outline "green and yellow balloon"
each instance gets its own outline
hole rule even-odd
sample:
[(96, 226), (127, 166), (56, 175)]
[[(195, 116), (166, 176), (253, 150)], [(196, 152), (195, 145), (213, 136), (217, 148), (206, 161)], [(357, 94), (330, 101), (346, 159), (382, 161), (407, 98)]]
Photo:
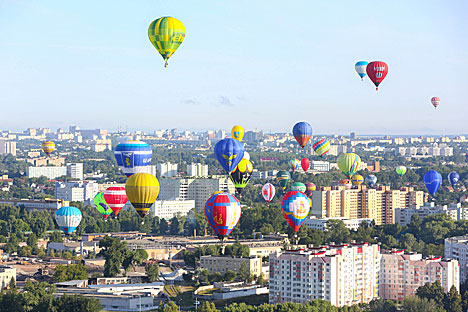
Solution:
[(342, 172), (345, 175), (350, 179), (358, 170), (361, 163), (361, 159), (360, 158), (357, 154), (353, 153), (343, 153), (338, 157), (337, 162), (339, 168)]
[(148, 35), (151, 42), (156, 49), (161, 55), (165, 62), (165, 67), (169, 66), (168, 65), (168, 60), (178, 48), (182, 43), (185, 37), (185, 27), (183, 23), (177, 19), (172, 17), (162, 17), (153, 21), (150, 25), (148, 31)]
[(253, 170), (253, 166), (250, 160), (243, 158), (236, 167), (230, 174), (231, 181), (232, 181), (235, 187), (238, 194), (241, 194), (242, 190), (245, 188), (249, 181), (251, 177)]

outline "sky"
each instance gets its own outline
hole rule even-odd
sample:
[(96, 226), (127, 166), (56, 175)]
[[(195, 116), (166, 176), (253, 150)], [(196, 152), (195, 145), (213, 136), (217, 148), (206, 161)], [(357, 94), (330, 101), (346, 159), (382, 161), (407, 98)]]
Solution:
[[(468, 134), (468, 83), (464, 76), (468, 71), (468, 0), (439, 1), (354, 1), (344, 0), (334, 1), (216, 0), (126, 1), (0, 0), (0, 89), (1, 129), (21, 130), (30, 127), (68, 128), (71, 124), (86, 129), (100, 128), (114, 130), (120, 127), (151, 132), (157, 129), (229, 129), (238, 123), (248, 130), (262, 130), (276, 132), (289, 132), (297, 121), (309, 121), (315, 134), (344, 134), (354, 131), (360, 134)], [(147, 30), (150, 23), (161, 16), (172, 16), (183, 22), (186, 29), (186, 38), (165, 69), (163, 60), (148, 40)], [(358, 60), (385, 61), (390, 69), (378, 92), (367, 76), (362, 83), (353, 68)], [(434, 96), (440, 97), (441, 105), (435, 110), (429, 101)]]

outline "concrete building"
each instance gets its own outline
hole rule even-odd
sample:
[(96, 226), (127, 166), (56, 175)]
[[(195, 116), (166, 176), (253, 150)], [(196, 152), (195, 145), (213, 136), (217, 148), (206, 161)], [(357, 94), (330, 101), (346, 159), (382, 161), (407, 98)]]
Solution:
[(417, 215), (421, 220), (427, 216), (438, 214), (445, 214), (449, 216), (455, 220), (459, 220), (459, 216), (464, 216), (464, 209), (462, 208), (460, 203), (453, 203), (448, 206), (447, 205), (439, 206), (435, 206), (435, 202), (426, 202), (423, 206), (411, 205), (407, 208), (399, 208), (395, 209), (395, 223), (400, 223), (403, 227), (409, 224), (413, 215)]
[(456, 237), (446, 238), (444, 242), (444, 250), (445, 248), (444, 256), (448, 259), (453, 259), (458, 260), (460, 269), (460, 276), (459, 281), (461, 285), (466, 281), (468, 273), (468, 235), (464, 236), (460, 236)]
[(160, 176), (163, 177), (176, 177), (177, 175), (177, 169), (178, 165), (177, 164), (167, 163), (158, 163), (156, 168), (159, 173)]
[(414, 253), (405, 255), (404, 250), (398, 250), (382, 253), (381, 268), (379, 288), (379, 298), (402, 301), (408, 296), (415, 295), (417, 288), (423, 286), (427, 283), (433, 283), (438, 281), (447, 293), (454, 285), (459, 291), (459, 264), (457, 260), (450, 259), (448, 260), (442, 260), (440, 256), (436, 257), (423, 258), (421, 254)]
[(200, 269), (207, 269), (211, 273), (218, 273), (225, 274), (228, 270), (238, 272), (244, 263), (249, 272), (253, 275), (258, 277), (262, 272), (262, 259), (258, 257), (251, 257), (247, 258), (241, 257), (219, 256), (208, 256), (201, 256), (200, 261)]
[(165, 201), (163, 200), (158, 200), (151, 206), (150, 210), (153, 214), (161, 219), (169, 220), (176, 216), (186, 216), (189, 212), (191, 210), (195, 208), (195, 200), (184, 200), (186, 201), (178, 200)]
[(47, 250), (49, 254), (51, 250), (57, 252), (68, 251), (75, 255), (82, 255), (85, 257), (89, 255), (89, 253), (94, 252), (94, 254), (100, 253), (101, 249), (99, 246), (99, 242), (95, 241), (83, 241), (79, 242), (48, 242), (47, 246)]
[(327, 225), (328, 221), (333, 220), (341, 220), (348, 229), (356, 231), (360, 226), (363, 222), (367, 222), (369, 225), (373, 220), (374, 219), (362, 218), (349, 219), (340, 217), (336, 218), (327, 218), (319, 219), (315, 217), (311, 216), (313, 217), (306, 218), (304, 222), (304, 225), (311, 229), (314, 229), (322, 231), (326, 231), (327, 229)]
[(338, 156), (338, 155), (343, 153), (347, 153), (347, 146), (345, 145), (330, 145), (330, 149), (329, 150), (328, 155), (334, 156)]
[(45, 167), (37, 167), (29, 166), (27, 169), (27, 174), (29, 178), (38, 178), (42, 176), (43, 176), (49, 179), (55, 179), (67, 175), (67, 169), (65, 166), (53, 167), (49, 166)]
[(16, 142), (3, 139), (0, 139), (0, 155), (3, 155), (10, 154), (14, 156), (16, 156)]
[(37, 157), (35, 158), (28, 158), (26, 161), (36, 167), (51, 166), (55, 166), (59, 167), (65, 165), (65, 157)]
[(0, 290), (4, 288), (8, 287), (9, 283), (10, 283), (11, 279), (14, 279), (16, 283), (16, 268), (8, 266), (0, 266)]
[(72, 178), (74, 179), (83, 180), (83, 163), (68, 163), (67, 165), (66, 163), (67, 176)]
[(56, 198), (68, 201), (77, 201), (81, 202), (90, 203), (98, 192), (98, 184), (93, 181), (80, 181), (76, 182), (56, 182), (55, 186), (55, 190)]
[(189, 165), (187, 165), (187, 176), (190, 177), (207, 177), (208, 175), (208, 165), (204, 165), (200, 163), (193, 163)]
[(304, 304), (315, 299), (330, 301), (334, 306), (340, 306), (367, 303), (378, 296), (379, 278), (381, 256), (379, 246), (375, 244), (361, 243), (363, 244), (349, 244), (324, 246), (316, 248), (293, 250), (288, 250), (270, 255), (270, 286), (269, 301), (271, 305), (284, 302), (292, 302)]
[(38, 211), (47, 210), (53, 212), (60, 208), (65, 206), (69, 206), (69, 202), (67, 201), (55, 199), (36, 200), (14, 199), (0, 199), (0, 204), (7, 204), (18, 207), (24, 207), (28, 211)]

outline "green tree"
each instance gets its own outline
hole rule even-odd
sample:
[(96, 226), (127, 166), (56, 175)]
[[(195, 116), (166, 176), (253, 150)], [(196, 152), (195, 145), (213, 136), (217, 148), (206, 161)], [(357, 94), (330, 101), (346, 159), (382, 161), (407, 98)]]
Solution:
[(32, 249), (37, 248), (37, 241), (38, 241), (37, 237), (35, 233), (31, 233), (28, 237), (26, 243), (27, 241), (27, 245), (32, 248)]
[(177, 217), (175, 216), (170, 220), (169, 233), (172, 235), (178, 235), (180, 232), (180, 223)]
[(444, 302), (444, 306), (446, 311), (455, 312), (461, 312), (463, 311), (462, 306), (462, 299), (460, 295), (455, 286), (452, 286), (449, 292), (445, 295)]
[(146, 251), (142, 249), (139, 249), (135, 251), (128, 250), (122, 262), (122, 266), (124, 267), (125, 271), (128, 271), (130, 267), (132, 267), (134, 272), (136, 271), (136, 266), (139, 265), (148, 258), (148, 255)]
[(441, 282), (436, 281), (435, 283), (427, 283), (423, 286), (419, 287), (416, 292), (416, 295), (420, 298), (425, 298), (429, 300), (433, 300), (438, 305), (442, 306), (445, 296), (444, 290), (440, 283)]
[(174, 302), (170, 301), (168, 303), (164, 305), (162, 304), (159, 305), (159, 307), (158, 311), (163, 312), (179, 312), (179, 308)]
[(411, 296), (404, 299), (401, 305), (401, 311), (404, 312), (422, 312), (426, 311), (437, 312), (445, 312), (445, 309), (444, 309), (437, 304), (433, 299), (429, 300), (426, 298), (421, 298), (417, 296)]
[(149, 282), (153, 282), (157, 280), (159, 275), (159, 265), (156, 263), (147, 263), (145, 266), (145, 271)]
[(129, 250), (128, 249), (125, 242), (122, 241), (118, 238), (114, 238), (107, 236), (100, 241), (99, 246), (102, 248), (100, 254), (105, 258), (104, 273), (104, 277), (113, 277), (117, 276), (120, 272), (120, 267), (122, 263), (127, 256)]
[(265, 281), (263, 272), (261, 273), (260, 274), (257, 279), (257, 284), (262, 285), (260, 286), (264, 286), (264, 285), (266, 281)]
[(53, 232), (52, 232), (49, 238), (49, 241), (52, 242), (63, 242), (63, 239), (61, 233), (57, 231)]
[(21, 247), (19, 251), (20, 256), (27, 257), (31, 256), (32, 254), (32, 248), (29, 246), (24, 246), (22, 247)]
[(330, 220), (327, 222), (326, 241), (326, 242), (345, 243), (350, 241), (350, 233), (349, 229), (345, 226), (344, 222), (340, 220)]
[(79, 296), (75, 295), (69, 296), (65, 294), (61, 297), (57, 298), (54, 305), (58, 311), (69, 311), (92, 312), (97, 312), (101, 311), (102, 307), (101, 303), (100, 303), (99, 299), (92, 298), (88, 298), (81, 295)]
[(370, 311), (374, 312), (395, 312), (397, 311), (397, 307), (395, 303), (394, 302), (390, 300), (380, 299), (374, 299), (369, 303), (369, 307)]
[(239, 267), (238, 275), (241, 281), (248, 283), (252, 281), (253, 280), (253, 276), (252, 275), (248, 269), (246, 264), (244, 261), (241, 265), (240, 269)]
[(215, 304), (213, 302), (205, 301), (202, 306), (199, 310), (199, 311), (204, 312), (216, 312), (220, 310), (216, 309)]
[(16, 281), (14, 277), (13, 276), (10, 280), (8, 287), (8, 289), (16, 289)]
[(163, 235), (167, 234), (169, 230), (169, 226), (167, 221), (165, 219), (161, 219), (159, 224), (160, 234)]
[(238, 241), (237, 240), (233, 245), (226, 245), (224, 254), (227, 256), (244, 257), (249, 257), (250, 255), (250, 249), (247, 245), (243, 245)]
[(55, 271), (53, 277), (56, 282), (62, 282), (72, 280), (81, 280), (88, 279), (88, 274), (85, 265), (81, 264), (71, 264), (69, 265), (57, 265), (55, 269)]

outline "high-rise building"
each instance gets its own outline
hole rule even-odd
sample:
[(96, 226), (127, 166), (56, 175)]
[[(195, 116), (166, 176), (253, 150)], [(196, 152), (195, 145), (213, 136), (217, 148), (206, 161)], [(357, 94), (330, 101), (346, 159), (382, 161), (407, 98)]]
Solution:
[(460, 220), (459, 218), (464, 215), (465, 210), (461, 207), (461, 203), (451, 203), (450, 205), (436, 206), (434, 202), (426, 202), (423, 206), (411, 205), (407, 208), (401, 208), (395, 210), (395, 223), (400, 223), (403, 227), (409, 224), (413, 215), (417, 215), (421, 220), (427, 216), (438, 214), (445, 214), (449, 216), (455, 220)]
[(464, 235), (466, 236), (461, 236), (446, 238), (444, 242), (444, 246), (445, 250), (444, 255), (447, 259), (453, 259), (458, 260), (460, 268), (460, 276), (459, 280), (462, 285), (467, 280), (468, 272), (468, 235)]
[(56, 182), (55, 189), (56, 199), (61, 199), (67, 201), (75, 201), (84, 202), (85, 204), (90, 203), (98, 192), (98, 183), (91, 181), (80, 181), (78, 182)]
[[(154, 216), (159, 218), (169, 220), (176, 216), (186, 216), (195, 206), (195, 200), (170, 200), (172, 201), (165, 200), (156, 200), (150, 209)], [(189, 222), (189, 220), (186, 221)]]
[(350, 139), (354, 140), (357, 139), (357, 136), (355, 132), (351, 132), (350, 135)]
[(381, 255), (379, 245), (375, 244), (363, 243), (359, 244), (346, 244), (325, 246), (314, 248), (277, 252), (270, 255), (270, 286), (269, 301), (271, 305), (284, 302), (294, 302), (303, 304), (316, 299), (329, 301), (336, 306), (350, 305), (369, 302), (378, 296), (379, 279)]
[(0, 139), (0, 155), (10, 154), (14, 156), (16, 156), (16, 142), (2, 139)]
[(200, 163), (193, 163), (189, 165), (187, 165), (187, 176), (192, 177), (207, 177), (208, 175), (208, 165), (204, 165)]
[(66, 176), (67, 174), (67, 168), (64, 166), (54, 167), (50, 166), (44, 167), (37, 167), (29, 166), (27, 169), (27, 174), (29, 178), (38, 178), (42, 176), (44, 176), (49, 179), (55, 179), (59, 177)]
[(67, 165), (66, 163), (67, 175), (68, 176), (74, 179), (83, 180), (83, 163), (68, 163)]
[(328, 155), (334, 156), (338, 156), (338, 155), (343, 153), (347, 153), (347, 146), (345, 145), (330, 145), (330, 149), (329, 150)]
[(379, 297), (384, 299), (397, 300), (402, 301), (408, 296), (414, 295), (417, 289), (427, 283), (433, 283), (438, 281), (447, 293), (454, 285), (459, 291), (459, 264), (457, 260), (452, 259), (446, 260), (442, 260), (440, 256), (436, 257), (423, 258), (421, 254), (414, 253), (408, 254), (404, 254), (404, 250), (396, 250), (382, 253), (379, 289)]
[(158, 164), (157, 165), (157, 170), (159, 173), (161, 177), (173, 177), (177, 176), (177, 169), (178, 165), (177, 164), (167, 163), (160, 163)]

